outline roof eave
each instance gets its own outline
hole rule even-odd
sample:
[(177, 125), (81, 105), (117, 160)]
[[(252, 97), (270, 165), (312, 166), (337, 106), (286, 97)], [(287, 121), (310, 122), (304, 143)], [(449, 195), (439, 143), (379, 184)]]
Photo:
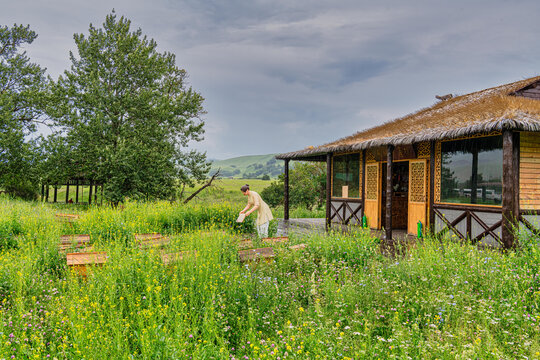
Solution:
[(277, 155), (276, 159), (287, 160), (307, 160), (307, 158), (326, 155), (328, 153), (337, 153), (351, 151), (359, 151), (365, 149), (381, 146), (392, 145), (396, 146), (401, 145), (406, 145), (423, 142), (451, 139), (463, 137), (481, 133), (487, 133), (495, 131), (511, 130), (540, 132), (540, 123), (534, 119), (526, 119), (518, 120), (504, 118), (506, 119), (492, 120), (486, 121), (469, 126), (453, 129), (439, 128), (431, 129), (413, 134), (401, 135), (377, 139), (368, 140), (352, 144), (332, 145), (325, 146), (312, 149), (308, 149)]

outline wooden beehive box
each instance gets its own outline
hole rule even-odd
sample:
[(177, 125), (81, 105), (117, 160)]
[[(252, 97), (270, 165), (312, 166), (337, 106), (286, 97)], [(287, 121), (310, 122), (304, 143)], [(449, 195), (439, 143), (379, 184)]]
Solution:
[(305, 249), (307, 246), (307, 244), (304, 243), (295, 245), (289, 247), (290, 250), (297, 251)]
[(164, 236), (159, 233), (152, 233), (150, 234), (135, 234), (134, 236), (136, 241), (138, 242), (139, 248), (143, 249), (144, 248), (158, 247), (159, 248), (166, 246), (170, 243), (170, 239)]
[(181, 261), (184, 259), (188, 257), (197, 257), (197, 253), (196, 249), (191, 251), (187, 251), (172, 253), (168, 253), (162, 252), (161, 254), (161, 258), (164, 264), (164, 265), (168, 265), (174, 262)]
[(58, 220), (68, 222), (70, 223), (75, 221), (79, 219), (80, 217), (80, 215), (74, 214), (70, 214), (58, 213), (55, 215)]
[(135, 233), (134, 236), (135, 240), (141, 241), (142, 240), (152, 240), (159, 239), (163, 238), (163, 235), (159, 233), (145, 233), (141, 234)]
[(79, 253), (70, 253), (66, 254), (67, 265), (76, 271), (80, 276), (86, 277), (88, 272), (87, 267), (90, 266), (101, 266), (106, 263), (107, 259), (107, 252), (81, 252)]
[(83, 248), (88, 249), (90, 248), (90, 236), (85, 234), (75, 234), (73, 235), (63, 235), (60, 237), (60, 241), (58, 245), (60, 252), (64, 252), (67, 250), (72, 248), (79, 249)]
[(269, 261), (275, 257), (273, 248), (269, 247), (254, 249), (244, 250), (238, 250), (238, 257), (240, 262), (255, 261), (262, 259)]
[(290, 238), (286, 237), (269, 237), (267, 238), (262, 238), (262, 242), (275, 245), (276, 244), (283, 244), (288, 242)]

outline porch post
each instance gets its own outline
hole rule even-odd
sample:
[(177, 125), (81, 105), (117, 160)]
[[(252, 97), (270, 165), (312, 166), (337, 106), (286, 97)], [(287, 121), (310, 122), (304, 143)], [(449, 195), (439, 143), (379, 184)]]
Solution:
[(514, 195), (514, 212), (516, 215), (517, 225), (519, 225), (520, 209), (520, 132), (513, 132), (513, 163), (515, 168), (514, 175), (513, 189)]
[(284, 170), (284, 220), (289, 220), (289, 163), (290, 159), (285, 159)]
[(48, 202), (49, 200), (49, 189), (50, 191), (49, 186), (49, 184), (47, 184), (46, 187), (46, 197), (45, 201)]
[(79, 203), (79, 179), (77, 179), (76, 182), (76, 201), (74, 202)]
[[(363, 218), (365, 213), (365, 183), (366, 175), (365, 177), (366, 165), (366, 149), (362, 149), (362, 162), (361, 166), (362, 172), (362, 177), (361, 198), (362, 200), (360, 214), (360, 218), (361, 222), (363, 222)], [(361, 223), (362, 227), (364, 225)]]
[(435, 142), (431, 140), (430, 145), (430, 167), (429, 180), (430, 178), (429, 187), (429, 226), (432, 233), (435, 233), (435, 213), (433, 208), (434, 204), (435, 176)]
[(42, 183), (41, 192), (41, 202), (43, 202), (45, 194), (45, 185), (46, 184)]
[(392, 184), (392, 173), (393, 155), (394, 145), (387, 145), (387, 168), (386, 191), (386, 219), (385, 224), (386, 238), (386, 242), (390, 243), (392, 240), (392, 197), (393, 193)]
[(326, 189), (326, 231), (330, 230), (331, 226), (331, 187), (332, 173), (331, 175), (332, 169), (332, 153), (327, 153), (326, 160), (327, 166)]
[(515, 152), (519, 150), (515, 149), (516, 145), (513, 134), (511, 130), (503, 130), (503, 178), (502, 201), (502, 241), (505, 249), (515, 248), (513, 227), (517, 226), (516, 218), (520, 214), (516, 214), (515, 193), (514, 185), (516, 180), (517, 165), (514, 160)]
[(55, 184), (54, 187), (54, 203), (58, 202), (57, 201), (57, 196), (58, 184)]
[(69, 180), (67, 180), (66, 183), (66, 193), (65, 202), (68, 203), (69, 199)]
[(92, 199), (93, 182), (91, 181), (90, 180), (89, 193), (88, 204), (91, 205)]

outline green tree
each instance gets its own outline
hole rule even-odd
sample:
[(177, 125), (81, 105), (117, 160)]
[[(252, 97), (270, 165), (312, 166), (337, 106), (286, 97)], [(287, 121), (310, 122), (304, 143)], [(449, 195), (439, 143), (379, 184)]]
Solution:
[(31, 44), (38, 35), (27, 26), (15, 25), (12, 27), (0, 26), (0, 187), (12, 195), (28, 198), (34, 198), (37, 194), (39, 178), (36, 165), (36, 150), (35, 141), (29, 140), (29, 135), (36, 132), (36, 124), (43, 121), (43, 105), (46, 92), (47, 82), (44, 74), (45, 70), (38, 65), (31, 62), (25, 52), (20, 49), (25, 44)]
[(186, 85), (186, 72), (175, 65), (175, 55), (167, 52), (159, 54), (156, 42), (143, 35), (141, 29), (130, 31), (130, 20), (123, 17), (118, 18), (114, 12), (107, 16), (102, 28), (89, 27), (89, 35), (75, 34), (74, 38), (78, 52), (78, 58), (70, 52), (71, 68), (63, 73), (53, 87), (55, 105), (51, 112), (59, 129), (56, 135), (62, 136), (71, 151), (71, 157), (82, 175), (105, 184), (105, 197), (115, 204), (127, 198), (170, 198), (175, 196), (178, 185), (204, 179), (209, 169), (205, 154), (193, 150), (187, 151), (188, 142), (202, 140), (204, 122), (199, 118), (204, 112), (202, 107), (203, 97)]
[[(291, 207), (301, 206), (310, 209), (323, 206), (325, 202), (326, 190), (326, 163), (298, 163), (289, 171), (289, 203)], [(275, 206), (283, 204), (284, 194), (284, 176), (280, 174), (277, 181), (273, 181), (270, 186), (267, 187), (260, 193), (264, 200), (271, 206)]]

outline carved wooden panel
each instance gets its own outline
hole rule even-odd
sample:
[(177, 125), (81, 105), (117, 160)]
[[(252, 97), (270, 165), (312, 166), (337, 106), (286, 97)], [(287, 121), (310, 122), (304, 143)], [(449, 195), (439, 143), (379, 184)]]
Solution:
[(408, 233), (415, 234), (417, 230), (417, 223), (421, 222), (425, 227), (426, 223), (427, 207), (428, 178), (427, 180), (428, 171), (427, 160), (423, 159), (418, 160), (411, 160), (409, 163), (409, 193), (408, 216)]
[(434, 191), (434, 202), (436, 203), (440, 202), (441, 196), (441, 142), (437, 141), (435, 145), (435, 168)]
[(380, 167), (380, 163), (372, 163), (366, 165), (366, 192), (364, 204), (365, 204), (365, 208), (364, 213), (367, 218), (369, 228), (379, 229), (381, 225), (381, 219), (380, 215), (381, 209), (380, 198), (381, 190)]
[(418, 144), (417, 151), (417, 158), (422, 159), (429, 159), (430, 157), (430, 143), (428, 142), (422, 142)]
[(366, 200), (375, 200), (378, 198), (379, 168), (379, 164), (370, 164), (366, 166)]
[(364, 170), (362, 166), (363, 162), (363, 156), (362, 151), (359, 155), (360, 166), (359, 167), (360, 172), (359, 173), (359, 198), (363, 198), (364, 194), (362, 193), (362, 189), (363, 183), (362, 185), (363, 177), (363, 172)]
[(413, 202), (426, 202), (426, 170), (427, 166), (425, 161), (411, 161), (410, 166), (409, 199)]

